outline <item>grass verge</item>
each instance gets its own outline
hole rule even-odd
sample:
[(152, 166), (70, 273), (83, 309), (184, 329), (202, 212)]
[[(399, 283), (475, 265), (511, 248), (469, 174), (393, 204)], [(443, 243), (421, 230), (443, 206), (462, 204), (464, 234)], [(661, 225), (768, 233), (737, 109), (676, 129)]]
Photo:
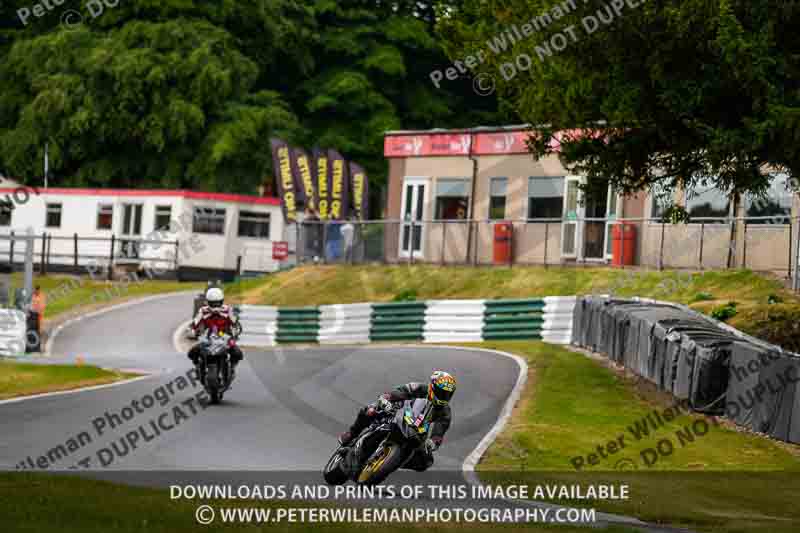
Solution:
[(0, 361), (0, 400), (23, 396), (52, 392), (72, 390), (92, 386), (107, 384), (134, 377), (136, 375), (100, 369), (90, 366), (56, 365), (42, 365), (4, 361)]
[[(688, 526), (700, 531), (730, 532), (743, 531), (795, 531), (800, 518), (795, 496), (800, 488), (800, 448), (742, 432), (726, 422), (715, 422), (685, 411), (668, 421), (665, 412), (676, 404), (649, 385), (609, 370), (600, 362), (559, 347), (538, 342), (507, 341), (482, 343), (477, 346), (518, 354), (529, 363), (529, 381), (509, 423), (482, 460), (478, 468), (486, 481), (530, 484), (544, 480), (569, 484), (623, 482), (631, 486), (631, 500), (594, 502), (599, 510), (636, 516), (644, 521)], [(673, 452), (658, 456), (652, 465), (653, 453), (642, 452), (648, 448), (657, 450), (660, 441), (669, 440)], [(662, 415), (663, 425), (647, 426), (643, 422), (656, 411)], [(699, 432), (690, 430), (694, 426), (708, 429)], [(595, 464), (590, 464), (590, 454), (596, 454)]]
[[(400, 531), (455, 532), (466, 527), (458, 524), (408, 524), (396, 525), (374, 524), (312, 524), (308, 523), (222, 524), (218, 521), (212, 526), (200, 526), (195, 520), (195, 511), (200, 501), (171, 500), (166, 490), (130, 487), (104, 482), (61, 476), (26, 474), (0, 474), (0, 513), (3, 517), (4, 531), (16, 533), (37, 533), (57, 530), (62, 533), (106, 533), (110, 532), (187, 533), (205, 529), (216, 531), (320, 531), (343, 532), (355, 531), (372, 532)], [(550, 527), (533, 524), (497, 524), (493, 525), (471, 524), (468, 531), (476, 533), (493, 532), (523, 532), (586, 533), (587, 528), (569, 527)], [(204, 502), (216, 507), (257, 507), (274, 510), (286, 504), (261, 501), (254, 502), (226, 501), (222, 502)], [(595, 530), (607, 533), (630, 533), (636, 530), (620, 527)], [(307, 507), (310, 505), (291, 503), (292, 507)]]
[[(40, 285), (47, 299), (45, 315), (45, 320), (53, 320), (65, 314), (86, 308), (90, 308), (108, 305), (134, 298), (164, 293), (203, 289), (205, 285), (201, 283), (185, 283), (176, 281), (154, 280), (143, 278), (139, 280), (127, 281), (116, 281), (96, 280), (86, 277), (56, 275), (36, 276), (34, 283)], [(21, 274), (15, 274), (12, 279), (12, 283), (16, 286), (22, 286)]]

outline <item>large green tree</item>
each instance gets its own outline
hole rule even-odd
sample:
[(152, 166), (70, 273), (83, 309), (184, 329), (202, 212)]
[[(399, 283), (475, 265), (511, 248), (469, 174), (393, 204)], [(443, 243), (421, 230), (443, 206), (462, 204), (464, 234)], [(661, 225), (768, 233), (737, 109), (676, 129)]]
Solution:
[[(498, 121), (495, 100), (474, 95), (468, 79), (437, 90), (429, 80), (429, 72), (449, 63), (434, 35), (436, 12), (432, 3), (412, 1), (339, 0), (127, 0), (93, 15), (85, 1), (68, 0), (40, 17), (32, 16), (23, 24), (16, 10), (32, 7), (26, 2), (3, 3), (0, 14), (0, 171), (29, 181), (41, 175), (44, 145), (50, 145), (52, 183), (69, 185), (194, 187), (252, 193), (271, 176), (269, 136), (281, 136), (299, 145), (333, 147), (366, 166), (377, 186), (386, 175), (381, 141), (387, 129), (467, 126)], [(81, 25), (77, 20), (70, 10), (83, 16)]]
[[(800, 57), (800, 10), (795, 2), (755, 2), (744, 0), (650, 0), (570, 2), (550, 0), (465, 0), (457, 4), (443, 3), (438, 27), (451, 57), (460, 57), (483, 50), (487, 60), (477, 68), (496, 79), (501, 101), (526, 121), (539, 126), (540, 135), (531, 141), (532, 152), (537, 158), (558, 150), (563, 161), (575, 170), (612, 183), (624, 191), (639, 190), (658, 181), (667, 187), (705, 182), (735, 194), (745, 191), (763, 192), (768, 180), (764, 170), (768, 164), (800, 176)], [(568, 135), (559, 139), (554, 133), (577, 128), (593, 131), (594, 135)], [(538, 20), (540, 29), (525, 37), (523, 24)], [(508, 38), (513, 24), (524, 38)]]

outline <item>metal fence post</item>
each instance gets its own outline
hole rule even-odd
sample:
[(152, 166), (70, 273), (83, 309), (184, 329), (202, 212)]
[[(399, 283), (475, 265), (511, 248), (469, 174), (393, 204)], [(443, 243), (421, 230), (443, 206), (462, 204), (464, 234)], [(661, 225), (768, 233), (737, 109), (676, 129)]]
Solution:
[(705, 223), (703, 220), (701, 223), (700, 235), (699, 258), (699, 269), (703, 271), (703, 260), (704, 238), (704, 231)]
[[(545, 221), (545, 234), (544, 257), (544, 266), (546, 270), (548, 267), (548, 254), (549, 232), (549, 221)], [(525, 230), (527, 233), (527, 226), (528, 228), (527, 222), (525, 226)]]
[(43, 232), (42, 237), (42, 244), (40, 258), (40, 275), (46, 275), (45, 267), (45, 263), (46, 241), (46, 234), (47, 233)]
[(474, 227), (474, 230), (470, 232), (474, 237), (474, 246), (472, 262), (472, 266), (476, 267), (478, 263), (478, 249), (479, 241), (480, 223), (477, 221), (470, 221), (471, 227)]
[(794, 291), (800, 291), (800, 217), (798, 217), (798, 222), (797, 241), (795, 261), (794, 270)]
[(46, 266), (47, 269), (49, 270), (50, 265), (51, 261), (51, 256), (52, 238), (52, 234), (49, 234), (47, 240)]
[(792, 279), (792, 267), (793, 261), (792, 254), (793, 232), (793, 222), (791, 218), (789, 218), (789, 236), (788, 240), (789, 244), (788, 263), (787, 279)]
[(110, 282), (113, 279), (114, 255), (116, 239), (114, 233), (112, 235), (110, 246), (109, 258), (108, 273), (107, 278)]
[[(10, 233), (11, 238), (10, 242), (9, 255), (9, 264), (13, 271), (13, 268), (14, 264), (15, 232), (12, 230)], [(791, 238), (790, 241), (791, 243)], [(790, 255), (791, 257), (791, 252)]]
[(665, 230), (665, 222), (666, 221), (662, 220), (661, 233), (660, 247), (659, 260), (659, 271), (663, 270), (663, 252), (664, 248)]
[(74, 249), (74, 261), (73, 261), (75, 269), (77, 270), (78, 266), (78, 257), (79, 241), (79, 237), (77, 233), (74, 233), (73, 239)]
[(174, 269), (177, 273), (179, 266), (179, 261), (180, 243), (179, 239), (176, 239), (175, 244), (175, 254), (173, 264), (174, 262)]
[(747, 267), (747, 235), (748, 223), (746, 219), (745, 219), (743, 227), (743, 264), (742, 266), (745, 270)]
[(509, 268), (512, 268), (514, 263), (514, 231), (515, 233), (513, 221), (511, 224), (511, 229), (509, 237)]
[(446, 264), (445, 259), (446, 249), (447, 227), (447, 223), (444, 221), (441, 222), (442, 228), (442, 242), (440, 260), (443, 266)]

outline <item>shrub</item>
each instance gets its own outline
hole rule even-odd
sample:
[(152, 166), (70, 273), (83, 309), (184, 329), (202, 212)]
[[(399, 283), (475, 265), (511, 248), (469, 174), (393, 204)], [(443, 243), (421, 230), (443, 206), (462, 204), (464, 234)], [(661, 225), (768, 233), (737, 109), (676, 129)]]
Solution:
[(392, 301), (396, 302), (413, 301), (417, 301), (417, 294), (416, 290), (412, 289), (405, 289), (395, 295)]
[(713, 318), (722, 322), (726, 322), (737, 314), (737, 302), (731, 301), (724, 305), (716, 307), (712, 310), (711, 315)]

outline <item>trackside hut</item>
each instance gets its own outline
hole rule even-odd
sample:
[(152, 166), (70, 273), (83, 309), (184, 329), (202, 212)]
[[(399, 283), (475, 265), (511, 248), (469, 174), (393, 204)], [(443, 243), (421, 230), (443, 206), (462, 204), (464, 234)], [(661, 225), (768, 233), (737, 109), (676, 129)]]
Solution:
[[(37, 237), (35, 250), (38, 262), (42, 249), (42, 235), (48, 235), (51, 268), (75, 268), (75, 235), (78, 236), (78, 265), (82, 269), (108, 263), (111, 252), (111, 240), (113, 235), (115, 261), (131, 263), (158, 271), (173, 271), (177, 260), (177, 275), (182, 279), (205, 279), (209, 276), (233, 277), (241, 258), (241, 271), (268, 272), (277, 270), (280, 266), (272, 257), (272, 242), (284, 240), (285, 226), (277, 198), (177, 190), (81, 189), (62, 188), (28, 189), (25, 195), (16, 188), (0, 188), (0, 235), (33, 233)], [(0, 239), (0, 260), (10, 260), (9, 240)], [(17, 248), (15, 262), (21, 262), (21, 248)]]
[[(527, 125), (456, 130), (393, 131), (385, 134), (384, 153), (388, 161), (389, 175), (386, 217), (390, 222), (384, 236), (387, 261), (406, 261), (412, 256), (422, 262), (470, 263), (491, 264), (493, 227), (499, 221), (514, 221), (513, 261), (521, 263), (565, 262), (607, 262), (611, 260), (613, 226), (623, 219), (637, 219), (636, 264), (653, 266), (659, 264), (662, 236), (666, 244), (663, 261), (665, 267), (697, 267), (701, 231), (704, 239), (703, 265), (710, 268), (726, 266), (731, 233), (727, 216), (771, 215), (770, 223), (748, 223), (746, 265), (756, 270), (786, 271), (790, 237), (797, 234), (797, 222), (791, 230), (787, 216), (800, 214), (799, 199), (783, 186), (787, 176), (776, 175), (767, 201), (745, 198), (735, 213), (726, 196), (720, 190), (670, 191), (668, 197), (684, 206), (693, 217), (720, 217), (707, 222), (662, 226), (657, 220), (664, 208), (663, 195), (645, 192), (625, 197), (610, 189), (584, 194), (578, 186), (586, 181), (585, 176), (571, 175), (555, 154), (535, 162), (526, 148), (526, 140), (532, 129)], [(740, 237), (734, 266), (741, 266), (744, 256)]]

